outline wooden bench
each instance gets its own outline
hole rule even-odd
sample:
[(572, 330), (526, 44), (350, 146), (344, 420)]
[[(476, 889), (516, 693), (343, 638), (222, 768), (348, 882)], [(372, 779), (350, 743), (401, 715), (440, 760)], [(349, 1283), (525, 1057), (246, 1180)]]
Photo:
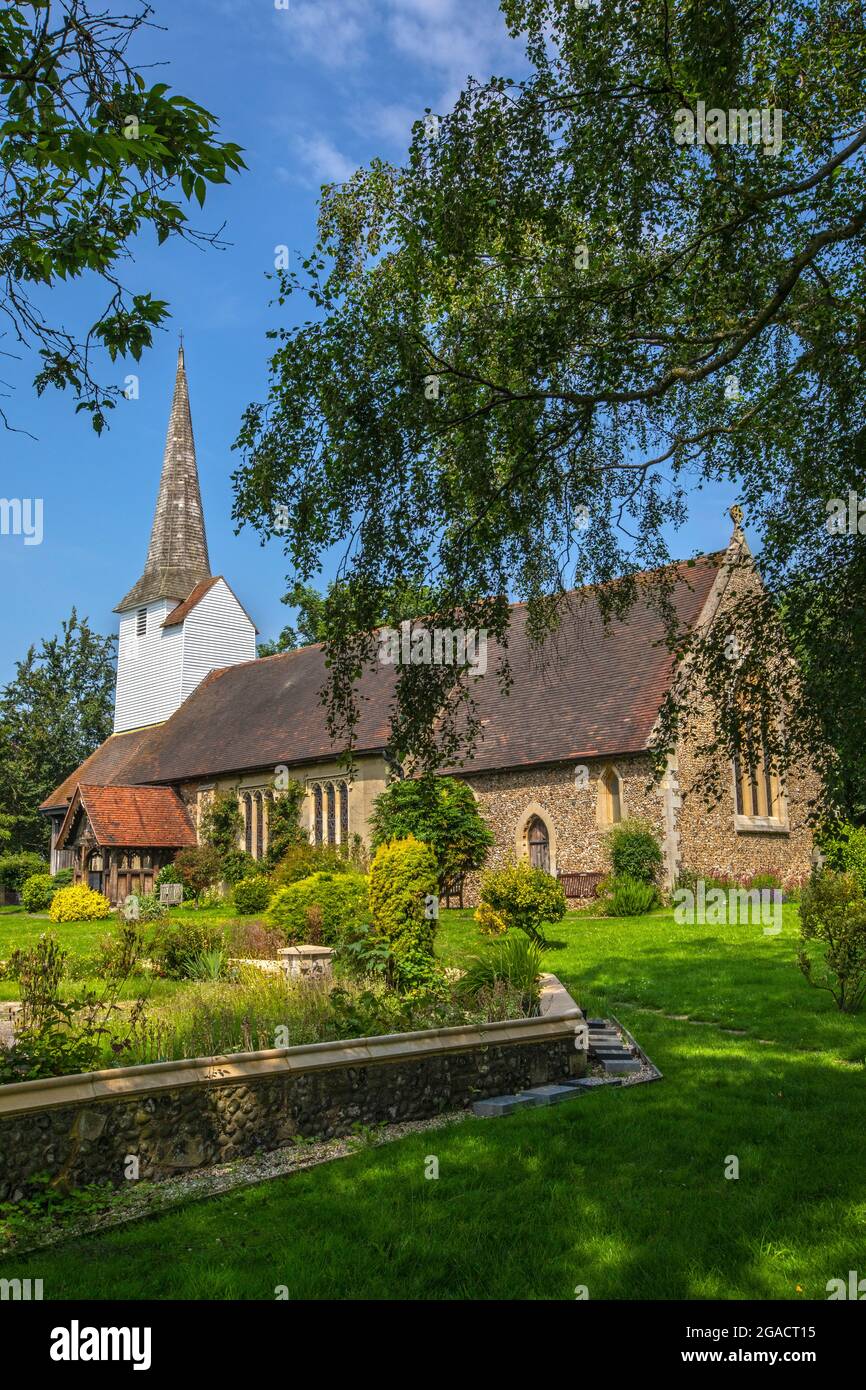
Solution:
[(604, 872), (558, 872), (557, 877), (568, 899), (591, 899), (597, 896), (601, 883), (609, 876)]

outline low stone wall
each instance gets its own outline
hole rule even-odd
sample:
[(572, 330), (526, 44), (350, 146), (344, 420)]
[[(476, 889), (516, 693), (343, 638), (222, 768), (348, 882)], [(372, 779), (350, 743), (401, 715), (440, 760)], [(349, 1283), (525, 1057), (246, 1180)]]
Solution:
[(285, 1145), (297, 1137), (330, 1138), (350, 1132), (353, 1125), (421, 1119), (468, 1105), (478, 1099), (583, 1074), (587, 1055), (575, 1046), (583, 1015), (556, 977), (546, 976), (540, 1018), (443, 1029), (119, 1069), (0, 1087), (0, 1199), (16, 1198), (29, 1178), (43, 1172), (77, 1186), (92, 1181), (122, 1182), (125, 1178), (158, 1179)]

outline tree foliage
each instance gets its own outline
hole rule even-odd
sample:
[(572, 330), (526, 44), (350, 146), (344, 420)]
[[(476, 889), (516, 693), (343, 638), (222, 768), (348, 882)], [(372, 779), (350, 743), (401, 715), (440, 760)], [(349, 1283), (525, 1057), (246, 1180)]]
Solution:
[(494, 838), (468, 785), (457, 778), (429, 778), (393, 780), (376, 800), (369, 820), (373, 847), (411, 836), (429, 845), (436, 857), (440, 893), (468, 872), (481, 867)]
[[(79, 410), (89, 412), (94, 428), (101, 432), (122, 388), (98, 383), (94, 373), (94, 350), (106, 349), (112, 361), (129, 354), (137, 361), (168, 314), (168, 304), (149, 293), (130, 293), (120, 280), (120, 266), (139, 234), (151, 229), (160, 244), (173, 236), (220, 246), (219, 233), (197, 231), (189, 222), (184, 204), (204, 205), (209, 185), (227, 183), (229, 173), (244, 168), (239, 146), (216, 139), (217, 121), (206, 109), (160, 82), (150, 85), (126, 56), (129, 44), (154, 13), (149, 4), (133, 0), (128, 13), (114, 13), (87, 0), (19, 0), (0, 9), (0, 308), (17, 341), (37, 348), (41, 361), (34, 383), (39, 394), (48, 386), (72, 389)], [(42, 291), (90, 273), (103, 282), (108, 297), (96, 317), (79, 331), (51, 321)]]
[[(802, 893), (800, 913), (801, 929), (798, 963), (809, 983), (830, 993), (841, 1012), (857, 1013), (866, 995), (866, 900), (855, 875), (824, 870), (817, 873)], [(821, 943), (817, 954), (809, 943)]]
[(74, 607), (60, 634), (31, 647), (23, 661), (16, 663), (16, 676), (0, 693), (0, 814), (10, 829), (10, 848), (46, 851), (51, 836), (48, 822), (38, 809), (41, 802), (100, 745), (111, 731), (115, 680), (114, 655), (115, 639), (103, 637), (93, 631), (86, 618), (79, 620)]
[(268, 839), (267, 864), (272, 868), (282, 861), (292, 847), (308, 845), (308, 839), (301, 826), (300, 817), (305, 795), (305, 785), (299, 781), (290, 781), (285, 789), (270, 803), (268, 811)]
[[(295, 582), (280, 601), (298, 610), (296, 625), (288, 624), (275, 640), (258, 643), (258, 656), (267, 656), (317, 643), (328, 643), (331, 634), (330, 617), (335, 602), (334, 583), (323, 594), (313, 586)], [(434, 596), (429, 587), (419, 590), (400, 583), (395, 590), (386, 596), (377, 625), (396, 624), (406, 619), (416, 618), (434, 604)]]
[(216, 792), (204, 809), (201, 817), (200, 832), (200, 843), (213, 847), (222, 857), (238, 850), (238, 844), (243, 826), (243, 819), (236, 794), (229, 792)]
[(223, 876), (223, 857), (213, 845), (205, 844), (182, 849), (176, 857), (174, 863), (183, 883), (198, 904), (201, 896), (220, 882)]
[[(765, 735), (765, 699), (747, 731), (738, 729), (742, 700), (730, 694), (731, 663), (701, 662), (697, 639), (678, 634), (668, 599), (669, 530), (681, 528), (702, 485), (726, 481), (762, 540), (766, 603), (744, 601), (735, 615), (741, 652), (756, 680), (740, 681), (740, 692), (796, 702), (796, 715), (770, 751), (782, 763), (803, 744), (817, 751), (829, 729), (837, 742), (854, 743), (848, 690), (866, 690), (862, 535), (828, 536), (826, 502), (866, 488), (863, 455), (854, 445), (864, 427), (864, 256), (866, 220), (866, 35), (857, 0), (762, 0), (746, 8), (730, 0), (664, 0), (578, 7), (569, 0), (501, 0), (507, 26), (526, 37), (529, 75), (468, 84), (449, 114), (416, 123), (409, 156), (400, 168), (377, 160), (322, 196), (318, 242), (298, 272), (281, 276), (281, 301), (309, 295), (312, 316), (279, 334), (269, 400), (248, 407), (239, 440), (235, 517), (270, 536), (277, 505), (289, 515), (280, 533), (296, 577), (306, 582), (329, 547), (342, 546), (339, 598), (331, 607), (329, 713), (333, 732), (351, 742), (357, 670), (373, 655), (372, 629), (397, 575), (433, 587), (441, 624), (460, 620), (506, 638), (509, 596), (529, 601), (532, 632), (548, 631), (565, 588), (626, 576), (601, 594), (609, 610), (628, 609), (636, 571), (656, 567), (652, 588), (673, 648), (711, 675), (720, 750), (742, 737), (749, 758)], [(398, 670), (393, 745), (432, 767), (475, 734), (468, 675), (451, 667), (405, 666)], [(735, 114), (729, 143), (681, 143), (684, 112), (698, 120), (699, 104)], [(787, 635), (804, 661), (806, 682), (800, 699), (792, 664), (780, 656)], [(689, 703), (682, 684), (662, 732), (672, 737)], [(782, 143), (751, 139), (763, 111)]]

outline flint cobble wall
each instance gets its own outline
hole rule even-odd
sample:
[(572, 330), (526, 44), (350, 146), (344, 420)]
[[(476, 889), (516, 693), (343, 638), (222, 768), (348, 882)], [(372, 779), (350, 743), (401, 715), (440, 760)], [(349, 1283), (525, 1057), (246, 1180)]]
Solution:
[(94, 1181), (123, 1182), (129, 1157), (137, 1158), (140, 1179), (159, 1179), (286, 1145), (297, 1137), (329, 1138), (347, 1134), (357, 1122), (369, 1125), (427, 1118), (469, 1105), (477, 1099), (582, 1074), (586, 1055), (576, 1050), (573, 1034), (527, 1043), (507, 1042), (393, 1062), (291, 1071), (239, 1084), (219, 1084), (209, 1079), (128, 1099), (97, 1099), (0, 1117), (0, 1200), (17, 1198), (29, 1178), (41, 1173), (64, 1178), (74, 1186)]
[[(525, 856), (524, 831), (533, 814), (541, 814), (550, 835), (551, 872), (609, 872), (610, 866), (605, 843), (611, 826), (598, 823), (599, 781), (606, 767), (613, 766), (622, 778), (623, 814), (650, 822), (661, 840), (664, 833), (663, 802), (657, 785), (652, 781), (650, 759), (645, 755), (627, 755), (613, 759), (579, 760), (547, 767), (465, 775), (496, 838), (485, 868), (501, 868), (511, 860)], [(466, 906), (477, 905), (479, 874), (469, 875), (463, 892)]]

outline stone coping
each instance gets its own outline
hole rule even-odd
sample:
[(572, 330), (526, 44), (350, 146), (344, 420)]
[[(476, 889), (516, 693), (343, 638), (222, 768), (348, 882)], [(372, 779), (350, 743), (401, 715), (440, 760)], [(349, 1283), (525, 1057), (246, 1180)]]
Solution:
[(277, 955), (282, 958), (297, 957), (322, 958), (326, 957), (331, 958), (334, 953), (333, 948), (319, 945), (297, 945), (278, 949)]
[(271, 1079), (289, 1072), (303, 1072), (391, 1063), (503, 1044), (537, 1043), (574, 1034), (575, 1026), (583, 1021), (582, 1012), (557, 977), (547, 973), (542, 978), (540, 1016), (475, 1025), (464, 1025), (364, 1038), (313, 1043), (279, 1049), (138, 1065), (0, 1086), (0, 1119), (29, 1112), (99, 1101), (133, 1100), (154, 1093), (203, 1083), (216, 1086)]

